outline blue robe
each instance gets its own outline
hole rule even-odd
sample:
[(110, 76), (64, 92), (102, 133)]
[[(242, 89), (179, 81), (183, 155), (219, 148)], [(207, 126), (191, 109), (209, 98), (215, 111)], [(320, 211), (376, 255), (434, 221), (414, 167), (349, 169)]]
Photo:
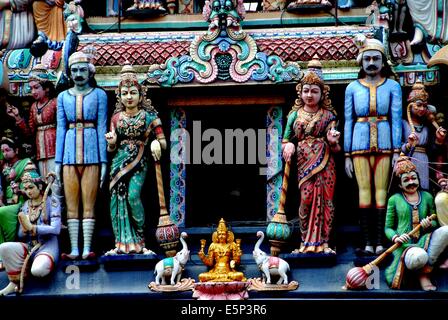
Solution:
[(364, 80), (360, 79), (353, 82), (348, 85), (345, 93), (345, 116), (344, 139), (344, 150), (346, 154), (392, 153), (393, 151), (398, 152), (401, 148), (402, 140), (402, 93), (400, 85), (396, 81), (389, 79), (383, 79), (376, 84), (369, 86)]
[(107, 163), (107, 145), (105, 137), (107, 126), (107, 95), (102, 89), (94, 88), (91, 91), (84, 95), (75, 96), (67, 90), (60, 93), (58, 97), (57, 120), (56, 145), (56, 153), (55, 162), (65, 165), (87, 165), (92, 164)]

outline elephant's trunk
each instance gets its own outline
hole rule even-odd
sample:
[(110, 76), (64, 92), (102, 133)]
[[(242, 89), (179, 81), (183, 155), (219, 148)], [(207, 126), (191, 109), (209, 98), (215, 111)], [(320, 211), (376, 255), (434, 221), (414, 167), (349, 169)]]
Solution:
[(254, 249), (256, 251), (261, 251), (260, 246), (264, 239), (264, 233), (262, 231), (258, 231), (257, 233), (257, 237), (259, 237), (259, 239), (256, 243)]
[(182, 232), (181, 234), (180, 241), (181, 241), (183, 250), (187, 251), (188, 249), (186, 242), (186, 241), (183, 239), (187, 237), (187, 233), (186, 232)]

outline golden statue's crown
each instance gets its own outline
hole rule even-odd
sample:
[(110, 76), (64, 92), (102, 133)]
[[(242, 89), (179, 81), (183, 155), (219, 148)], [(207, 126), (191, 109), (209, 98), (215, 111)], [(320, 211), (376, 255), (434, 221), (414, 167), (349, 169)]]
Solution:
[(218, 232), (222, 231), (227, 232), (227, 229), (225, 220), (222, 217), (221, 220), (219, 222), (217, 229)]
[(307, 71), (302, 80), (302, 84), (314, 85), (323, 86), (323, 82), (321, 78), (313, 71)]
[(311, 61), (309, 61), (308, 66), (309, 70), (310, 68), (317, 69), (322, 69), (322, 65), (317, 54), (313, 56)]

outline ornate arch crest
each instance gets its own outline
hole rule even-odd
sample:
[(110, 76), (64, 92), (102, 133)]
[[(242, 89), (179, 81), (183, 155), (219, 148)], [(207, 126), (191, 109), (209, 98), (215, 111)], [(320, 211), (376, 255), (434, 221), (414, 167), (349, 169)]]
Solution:
[(149, 69), (146, 80), (151, 83), (155, 83), (165, 87), (170, 87), (180, 83), (189, 83), (194, 82), (205, 84), (220, 80), (241, 83), (251, 81), (259, 81), (286, 82), (300, 79), (302, 74), (299, 65), (294, 62), (284, 62), (279, 56), (273, 55), (269, 56), (259, 51), (256, 42), (252, 37), (242, 30), (240, 22), (244, 19), (245, 12), (242, 0), (207, 0), (204, 5), (203, 14), (204, 19), (210, 23), (206, 33), (195, 38), (189, 47), (189, 55), (168, 58), (165, 63), (158, 65), (152, 65)]

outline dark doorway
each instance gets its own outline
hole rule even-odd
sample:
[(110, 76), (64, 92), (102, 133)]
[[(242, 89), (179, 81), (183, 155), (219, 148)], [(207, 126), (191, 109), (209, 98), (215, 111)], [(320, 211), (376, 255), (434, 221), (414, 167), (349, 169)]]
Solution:
[[(187, 164), (187, 192), (186, 225), (190, 227), (206, 226), (217, 223), (221, 217), (235, 224), (251, 221), (266, 221), (266, 177), (260, 174), (260, 169), (263, 165), (264, 158), (260, 161), (258, 148), (267, 141), (258, 137), (258, 129), (265, 129), (266, 123), (266, 107), (231, 106), (231, 107), (201, 107), (188, 109), (187, 115), (188, 123), (187, 127), (191, 140), (190, 151), (191, 162), (193, 162), (193, 156), (194, 144), (201, 141), (201, 137), (193, 136), (193, 123), (200, 120), (201, 136), (208, 129), (215, 129), (220, 132), (222, 139), (222, 164), (205, 164), (202, 158), (200, 164)], [(236, 164), (236, 141), (233, 145), (234, 164), (225, 164), (226, 151), (225, 147), (226, 129), (240, 129), (244, 132), (248, 130), (256, 133), (256, 141), (245, 138), (244, 143), (244, 151), (245, 155), (243, 164)], [(255, 164), (248, 164), (249, 159), (248, 152), (249, 148), (248, 144), (256, 143), (255, 148), (252, 144), (252, 149), (257, 151)], [(201, 151), (211, 142), (203, 141), (201, 145)]]

